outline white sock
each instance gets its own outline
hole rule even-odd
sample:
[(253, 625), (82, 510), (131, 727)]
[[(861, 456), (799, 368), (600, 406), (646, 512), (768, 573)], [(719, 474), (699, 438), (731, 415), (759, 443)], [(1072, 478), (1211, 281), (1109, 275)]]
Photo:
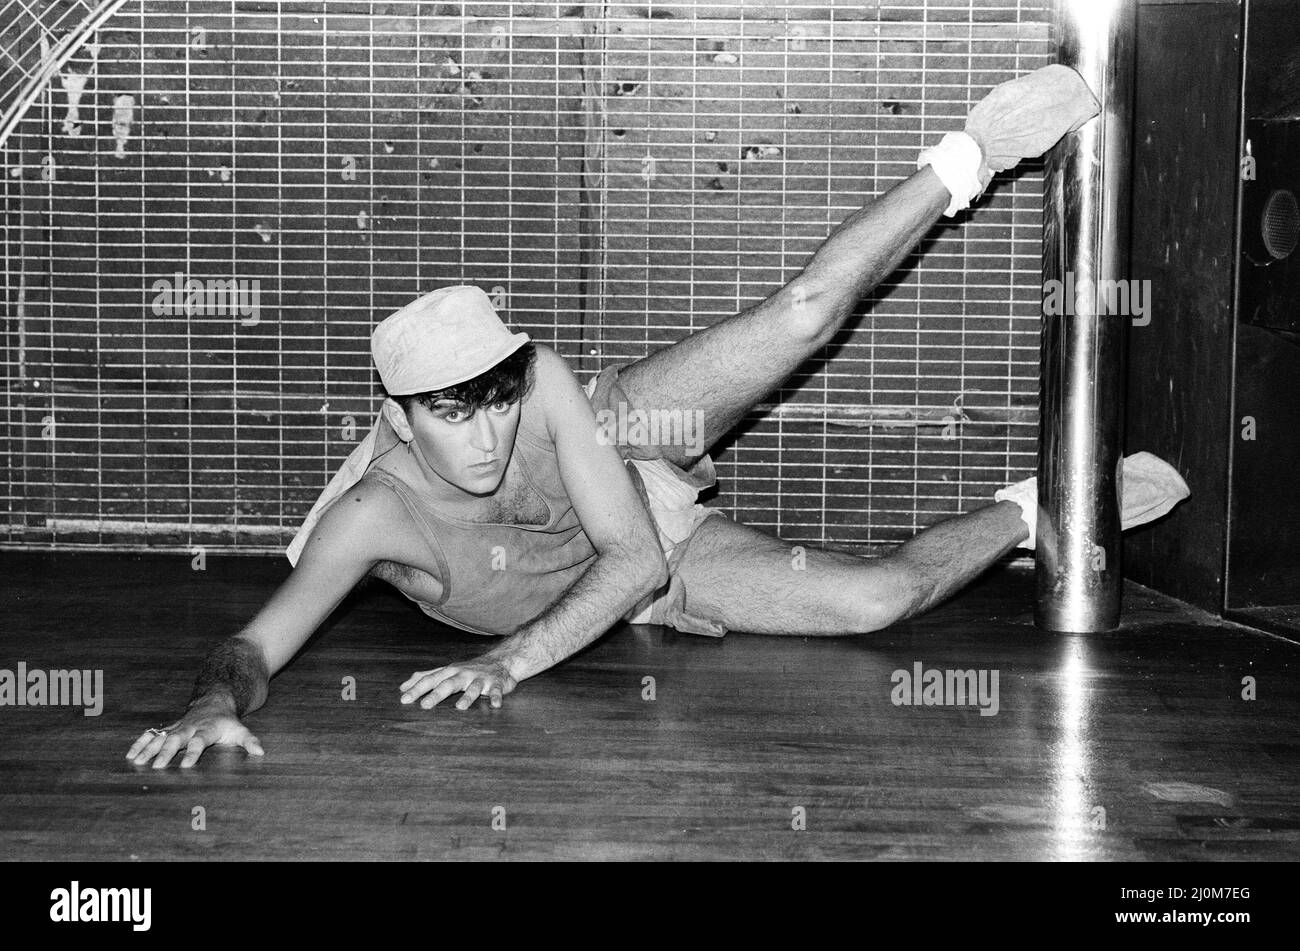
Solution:
[[(1182, 477), (1173, 466), (1149, 452), (1138, 452), (1124, 458), (1121, 470), (1121, 530), (1124, 531), (1157, 519), (1168, 513), (1176, 504), (1190, 496), (1190, 491)], [(1036, 475), (999, 490), (994, 495), (994, 501), (1014, 501), (1021, 507), (1021, 517), (1029, 530), (1029, 538), (1016, 546), (1034, 551), (1036, 539), (1036, 518), (1038, 510)]]
[(981, 171), (984, 165), (984, 157), (980, 146), (973, 136), (965, 132), (948, 132), (936, 146), (923, 150), (917, 160), (917, 170), (928, 164), (950, 193), (952, 199), (944, 212), (945, 217), (953, 217), (961, 210), (967, 208), (983, 191), (991, 177), (991, 173), (982, 176)]
[(1036, 520), (1038, 505), (1036, 475), (996, 491), (993, 498), (999, 502), (1008, 500), (1016, 502), (1021, 507), (1021, 517), (1028, 529), (1028, 539), (1019, 543), (1016, 547), (1031, 550), (1035, 550), (1036, 538)]

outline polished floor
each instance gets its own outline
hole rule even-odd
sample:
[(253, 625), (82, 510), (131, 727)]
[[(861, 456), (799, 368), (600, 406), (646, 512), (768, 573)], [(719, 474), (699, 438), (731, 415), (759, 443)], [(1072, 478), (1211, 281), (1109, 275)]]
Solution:
[[(578, 657), (521, 685), (500, 710), (413, 709), (399, 704), (397, 687), (412, 671), (474, 656), (483, 639), (439, 627), (383, 586), (355, 593), (272, 686), (270, 703), (247, 720), (267, 750), (260, 760), (236, 751), (209, 751), (194, 769), (155, 771), (127, 763), (124, 751), (143, 728), (176, 718), (204, 651), (251, 616), (289, 567), (276, 559), (208, 555), (205, 571), (191, 571), (189, 556), (1, 553), (3, 625), (0, 670), (102, 669), (103, 714), (52, 706), (0, 706), (0, 857), (30, 859), (500, 859), (607, 858), (1248, 860), (1300, 859), (1300, 645), (1216, 619), (1133, 584), (1126, 589), (1124, 627), (1103, 636), (1046, 635), (1032, 627), (1032, 574), (1006, 565), (930, 614), (857, 639), (816, 640), (731, 634), (719, 640), (648, 626), (620, 626)], [(895, 704), (919, 663), (921, 670), (984, 670), (988, 711), (997, 672), (997, 714), (981, 715), (979, 705)], [(356, 700), (341, 697), (348, 677), (356, 679)]]

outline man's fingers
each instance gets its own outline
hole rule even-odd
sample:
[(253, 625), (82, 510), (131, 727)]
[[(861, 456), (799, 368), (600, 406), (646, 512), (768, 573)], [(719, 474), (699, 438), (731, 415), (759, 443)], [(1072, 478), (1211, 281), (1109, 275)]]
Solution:
[(424, 709), (430, 709), (453, 694), (463, 692), (464, 696), (456, 704), (457, 709), (466, 710), (481, 697), (488, 698), (493, 707), (500, 707), (505, 694), (509, 693), (515, 684), (512, 679), (498, 675), (492, 667), (476, 662), (472, 662), (464, 667), (456, 666), (447, 666), (428, 671), (418, 672), (402, 684), (403, 694), (401, 698), (403, 703), (410, 703), (418, 700)]
[(199, 759), (203, 751), (209, 744), (207, 738), (201, 733), (196, 733), (190, 740), (186, 747), (185, 753), (180, 763), (180, 768), (187, 769), (193, 766), (195, 762)]
[(402, 696), (402, 703), (411, 703), (435, 688), (446, 679), (462, 674), (457, 668), (450, 667), (427, 672), (414, 681)]
[[(442, 678), (442, 668), (430, 671), (418, 672), (405, 682), (401, 688), (404, 692), (402, 698), (402, 703), (409, 703), (419, 699), (422, 695), (432, 689)], [(448, 675), (454, 671), (448, 671)]]
[(404, 682), (398, 688), (404, 691), (407, 691), (422, 678), (437, 674), (437, 673), (447, 668), (441, 667), (423, 671), (418, 671), (414, 673)]
[(399, 689), (406, 690), (417, 681), (421, 678), (436, 672), (437, 668), (424, 671), (416, 671), (404, 682), (400, 685)]
[(186, 740), (182, 734), (169, 734), (154, 759), (152, 766), (155, 769), (165, 768)]
[(461, 699), (457, 701), (456, 708), (460, 710), (467, 710), (478, 699), (486, 686), (482, 678), (476, 678), (469, 684), (465, 688)]
[(133, 759), (156, 737), (155, 733), (146, 730), (131, 746), (126, 756), (127, 759)]
[(472, 673), (462, 671), (442, 680), (433, 691), (428, 694), (421, 702), (421, 706), (427, 709), (431, 709), (443, 700), (452, 695), (465, 689), (474, 678)]
[(215, 735), (210, 731), (196, 731), (186, 744), (184, 754), (179, 765), (184, 769), (190, 768), (199, 760), (206, 749), (213, 746), (239, 746), (246, 750), (250, 755), (264, 756), (264, 750), (258, 738), (245, 729), (240, 733), (223, 737)]
[(144, 746), (137, 754), (134, 760), (134, 765), (143, 765), (149, 761), (160, 750), (170, 734), (149, 735), (151, 736)]
[(203, 750), (212, 745), (234, 745), (242, 747), (250, 754), (260, 756), (265, 754), (260, 741), (236, 720), (202, 720), (198, 728), (181, 720), (162, 733), (145, 732), (131, 745), (127, 758), (139, 766), (152, 762), (153, 769), (165, 769), (180, 751), (185, 751), (179, 766), (186, 769), (199, 759)]

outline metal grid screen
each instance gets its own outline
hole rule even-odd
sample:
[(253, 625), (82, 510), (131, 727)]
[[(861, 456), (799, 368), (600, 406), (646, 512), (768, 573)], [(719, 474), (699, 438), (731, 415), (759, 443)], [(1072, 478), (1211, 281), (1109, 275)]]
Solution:
[[(367, 355), (370, 328), (392, 310), (441, 283), (477, 283), (495, 297), (506, 323), (558, 348), (585, 380), (607, 364), (630, 361), (749, 306), (788, 281), (841, 219), (913, 170), (917, 151), (953, 128), (990, 86), (1048, 62), (1051, 48), (1045, 0), (989, 2), (647, 4), (151, 2), (127, 4), (51, 82), (4, 149), (5, 253), (3, 543), (29, 546), (281, 549), (377, 410), (378, 382)], [(716, 452), (722, 491), (709, 502), (792, 541), (864, 550), (891, 547), (937, 519), (984, 504), (999, 485), (1033, 472), (1036, 456), (1042, 164), (1000, 177), (972, 214), (940, 225), (824, 351)]]

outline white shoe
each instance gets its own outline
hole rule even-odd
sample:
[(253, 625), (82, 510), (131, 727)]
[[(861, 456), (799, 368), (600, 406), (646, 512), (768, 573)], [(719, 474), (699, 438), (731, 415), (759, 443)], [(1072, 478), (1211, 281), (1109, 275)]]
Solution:
[[(1151, 453), (1145, 451), (1130, 455), (1123, 460), (1121, 479), (1121, 530), (1125, 531), (1159, 518), (1166, 514), (1179, 502), (1190, 496), (1190, 490), (1180, 474), (1168, 463)], [(1029, 531), (1029, 538), (1016, 547), (1034, 550), (1036, 537), (1036, 518), (1038, 507), (1036, 475), (999, 490), (994, 495), (995, 501), (1013, 500), (1022, 508), (1021, 516)]]

